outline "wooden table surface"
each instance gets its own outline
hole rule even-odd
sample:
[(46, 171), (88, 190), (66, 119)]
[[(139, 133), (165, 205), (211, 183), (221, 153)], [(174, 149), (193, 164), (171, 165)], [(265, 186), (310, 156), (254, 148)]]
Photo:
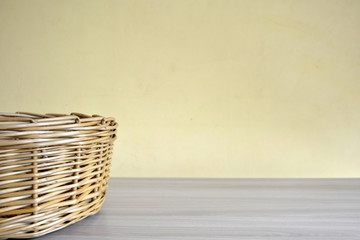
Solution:
[(66, 228), (40, 238), (38, 240), (88, 240), (97, 239), (110, 240), (114, 239), (129, 240), (178, 240), (183, 239), (190, 240), (233, 240), (237, 239), (256, 240), (264, 239), (269, 240), (275, 239), (280, 240), (360, 240), (360, 179), (127, 179), (111, 178), (107, 199), (102, 209), (98, 214)]

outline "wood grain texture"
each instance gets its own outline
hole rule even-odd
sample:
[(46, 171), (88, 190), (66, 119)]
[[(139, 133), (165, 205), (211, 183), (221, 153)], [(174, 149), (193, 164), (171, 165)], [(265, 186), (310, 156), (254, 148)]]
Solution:
[(102, 209), (99, 213), (73, 225), (40, 238), (42, 240), (70, 240), (95, 239), (150, 240), (179, 239), (194, 240), (231, 240), (236, 239), (259, 240), (279, 240), (355, 240), (360, 239), (360, 179), (125, 179), (115, 178), (111, 180), (107, 198)]

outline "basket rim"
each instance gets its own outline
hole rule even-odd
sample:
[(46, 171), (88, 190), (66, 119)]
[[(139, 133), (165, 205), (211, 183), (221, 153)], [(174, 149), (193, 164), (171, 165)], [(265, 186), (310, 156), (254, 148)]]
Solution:
[(70, 115), (60, 114), (36, 114), (30, 113), (19, 112), (15, 113), (0, 113), (0, 153), (9, 149), (41, 148), (59, 145), (73, 146), (74, 145), (86, 145), (98, 142), (113, 142), (116, 138), (116, 129), (118, 125), (113, 117), (105, 117), (98, 115), (87, 115), (79, 113), (71, 113)]
[(48, 122), (46, 123), (53, 122), (64, 121), (64, 123), (70, 123), (65, 121), (70, 121), (78, 123), (83, 123), (93, 121), (115, 121), (115, 117), (105, 117), (97, 114), (89, 115), (81, 113), (76, 112), (72, 112), (69, 114), (51, 113), (41, 114), (29, 112), (18, 112), (12, 113), (0, 112), (0, 126), (3, 125), (18, 123), (25, 123), (23, 122), (32, 123), (41, 123)]

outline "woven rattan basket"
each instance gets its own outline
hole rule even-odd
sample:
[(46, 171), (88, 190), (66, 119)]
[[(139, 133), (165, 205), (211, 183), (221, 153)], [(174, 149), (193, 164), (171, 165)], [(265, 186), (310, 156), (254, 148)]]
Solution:
[(104, 201), (108, 184), (110, 165), (117, 124), (113, 118), (107, 118), (97, 115), (90, 116), (76, 113), (70, 115), (58, 114), (48, 114), (44, 115), (28, 113), (22, 113), (10, 114), (0, 113), (0, 239), (13, 238), (28, 238), (37, 237), (57, 230), (79, 221), (98, 212)]

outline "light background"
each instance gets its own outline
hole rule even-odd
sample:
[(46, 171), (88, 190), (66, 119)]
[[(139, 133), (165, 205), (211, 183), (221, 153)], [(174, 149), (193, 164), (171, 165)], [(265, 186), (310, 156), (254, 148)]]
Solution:
[(136, 177), (360, 177), (360, 1), (310, 0), (287, 1), (271, 0), (243, 0), (227, 1), (179, 0), (73, 1), (0, 0), (0, 108), (2, 112), (29, 111), (41, 113), (51, 112), (68, 113), (73, 112), (96, 113), (117, 118), (119, 125), (111, 176)]

